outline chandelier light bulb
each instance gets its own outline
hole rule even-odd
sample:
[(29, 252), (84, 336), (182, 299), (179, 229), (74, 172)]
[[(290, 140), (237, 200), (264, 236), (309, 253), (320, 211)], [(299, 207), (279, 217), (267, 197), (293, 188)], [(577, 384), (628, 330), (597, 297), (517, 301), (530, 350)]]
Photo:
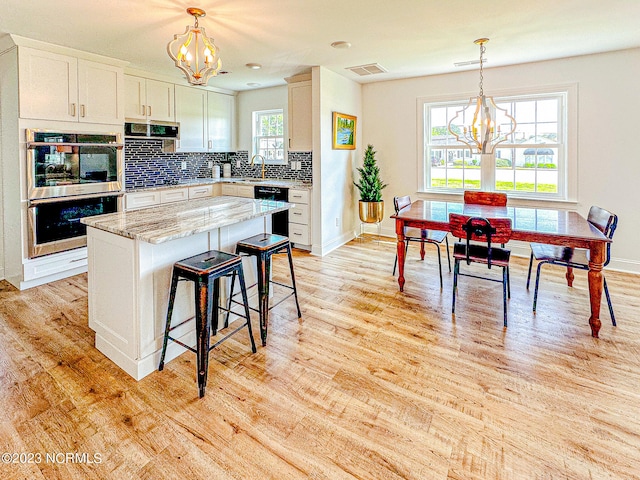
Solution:
[(174, 34), (174, 40), (167, 45), (167, 51), (170, 57), (174, 60), (175, 66), (183, 72), (188, 82), (193, 85), (206, 85), (210, 77), (217, 75), (223, 66), (219, 54), (219, 50), (207, 36), (204, 28), (199, 26), (199, 19), (207, 14), (199, 8), (190, 7), (186, 11), (195, 18), (195, 26), (187, 26), (185, 31), (182, 35)]

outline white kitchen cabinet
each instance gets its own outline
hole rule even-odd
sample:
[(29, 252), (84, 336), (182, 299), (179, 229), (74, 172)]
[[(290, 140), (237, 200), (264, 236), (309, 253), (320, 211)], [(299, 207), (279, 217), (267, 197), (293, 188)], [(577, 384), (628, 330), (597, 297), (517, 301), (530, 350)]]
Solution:
[(213, 185), (201, 185), (197, 186), (193, 186), (188, 188), (188, 198), (191, 199), (211, 197), (213, 196)]
[(254, 198), (254, 187), (251, 185), (239, 185), (227, 183), (223, 183), (221, 187), (221, 195), (226, 196), (235, 196), (249, 198)]
[(208, 148), (207, 111), (207, 91), (198, 88), (175, 85), (175, 106), (176, 120), (180, 125), (180, 138), (177, 143), (176, 152), (206, 152)]
[(312, 151), (312, 90), (311, 79), (304, 81), (294, 81), (288, 84), (288, 130), (289, 136), (288, 151)]
[(224, 196), (238, 196), (238, 186), (234, 184), (222, 184), (221, 189), (221, 195)]
[(289, 202), (296, 205), (289, 210), (289, 238), (297, 247), (301, 246), (305, 247), (311, 245), (311, 215), (310, 190), (302, 189), (289, 189), (288, 198)]
[(235, 96), (210, 91), (207, 96), (208, 146), (209, 152), (228, 152), (233, 150), (234, 141), (233, 140), (233, 128), (235, 117)]
[(233, 140), (233, 124), (235, 116), (235, 100), (233, 96), (204, 90), (194, 87), (175, 85), (175, 104), (176, 120), (180, 125), (180, 138), (176, 152), (227, 152), (232, 150)]
[(189, 196), (189, 188), (170, 188), (172, 189), (160, 190), (160, 203), (163, 204), (175, 202), (180, 201), (188, 200)]
[(127, 119), (150, 120), (158, 121), (175, 122), (175, 93), (174, 84), (130, 75), (125, 75), (125, 116)]
[(125, 210), (132, 210), (136, 209), (143, 208), (160, 204), (160, 190), (148, 190), (150, 191), (145, 191), (130, 193), (125, 194)]
[(123, 94), (124, 90), (124, 75), (121, 67), (77, 58), (72, 56), (25, 47), (19, 47), (19, 85), (20, 117), (44, 120), (75, 121), (89, 123), (119, 124), (124, 122)]

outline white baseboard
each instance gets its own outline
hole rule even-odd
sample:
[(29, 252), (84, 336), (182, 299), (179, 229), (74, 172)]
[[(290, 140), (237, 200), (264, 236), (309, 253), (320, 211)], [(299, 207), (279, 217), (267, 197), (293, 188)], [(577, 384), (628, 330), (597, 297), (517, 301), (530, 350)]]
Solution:
[(354, 236), (353, 232), (346, 232), (341, 235), (337, 237), (326, 243), (324, 243), (320, 246), (314, 245), (312, 248), (311, 253), (315, 255), (322, 256), (326, 255), (332, 251), (347, 243), (352, 240)]

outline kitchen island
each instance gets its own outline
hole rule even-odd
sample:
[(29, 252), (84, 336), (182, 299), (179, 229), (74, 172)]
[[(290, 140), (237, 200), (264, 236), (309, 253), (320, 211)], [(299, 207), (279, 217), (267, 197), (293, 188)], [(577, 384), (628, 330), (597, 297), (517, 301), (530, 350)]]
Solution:
[[(87, 225), (89, 327), (96, 332), (95, 347), (138, 381), (157, 369), (163, 337), (172, 266), (177, 261), (212, 249), (234, 252), (237, 241), (262, 232), (269, 232), (271, 227), (271, 214), (291, 208), (291, 203), (223, 196), (179, 202), (138, 210), (83, 218), (81, 222)], [(173, 325), (186, 322), (174, 331), (175, 337), (189, 345), (195, 345), (194, 294), (191, 282), (181, 282), (178, 288), (173, 314)], [(255, 282), (255, 262), (248, 258), (243, 261), (248, 286)], [(166, 362), (187, 350), (172, 341), (167, 349)], [(226, 298), (226, 288), (221, 295)]]

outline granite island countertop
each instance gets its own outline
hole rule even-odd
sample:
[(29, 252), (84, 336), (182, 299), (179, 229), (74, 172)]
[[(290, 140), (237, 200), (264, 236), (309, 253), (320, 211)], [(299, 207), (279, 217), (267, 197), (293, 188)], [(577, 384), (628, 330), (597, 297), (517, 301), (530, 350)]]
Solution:
[(137, 192), (194, 186), (207, 185), (219, 183), (229, 183), (247, 185), (269, 186), (299, 189), (312, 189), (312, 182), (296, 180), (267, 178), (264, 179), (252, 177), (221, 177), (219, 178), (199, 178), (187, 180), (183, 180), (176, 183), (162, 185), (158, 185), (151, 187), (143, 187), (126, 189), (125, 193), (133, 193)]
[(82, 218), (81, 222), (86, 225), (121, 236), (154, 244), (158, 244), (227, 226), (247, 220), (290, 209), (294, 205), (281, 201), (264, 200), (227, 196), (218, 196), (171, 203), (137, 210), (119, 212)]

